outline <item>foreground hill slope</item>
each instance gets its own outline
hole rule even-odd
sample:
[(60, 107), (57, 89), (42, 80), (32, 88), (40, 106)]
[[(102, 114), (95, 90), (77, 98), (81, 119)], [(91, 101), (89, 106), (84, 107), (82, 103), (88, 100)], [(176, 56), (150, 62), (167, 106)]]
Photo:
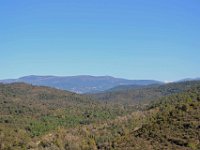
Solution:
[(154, 149), (164, 149), (162, 148), (169, 149), (200, 149), (200, 136), (199, 138), (200, 132), (200, 86), (195, 88), (194, 88), (180, 94), (176, 94), (168, 97), (163, 98), (161, 101), (156, 103), (149, 108), (152, 109), (158, 109), (158, 113), (149, 118), (147, 123), (143, 125), (138, 131), (133, 134), (136, 136), (148, 140), (153, 145)]
[[(196, 150), (200, 149), (200, 108), (200, 84), (196, 82), (191, 85), (191, 82), (185, 90), (163, 96), (156, 100), (152, 100), (150, 104), (147, 105), (145, 109), (136, 109), (135, 105), (123, 105), (115, 103), (109, 103), (96, 101), (87, 96), (67, 92), (45, 87), (39, 87), (18, 83), (19, 84), (0, 85), (0, 149), (5, 150), (20, 150), (24, 149), (41, 150), (67, 150), (114, 149), (119, 150), (123, 149), (154, 150), (166, 149), (189, 150)], [(178, 87), (172, 84), (171, 86)]]
[(0, 84), (0, 149), (25, 149), (29, 146), (30, 142), (38, 139), (42, 136), (60, 128), (69, 128), (76, 127), (93, 123), (105, 120), (115, 119), (118, 116), (125, 115), (133, 110), (128, 108), (127, 109), (119, 105), (114, 105), (116, 106), (109, 105), (95, 101), (87, 96), (80, 95), (70, 92), (63, 91), (51, 88), (34, 86), (22, 83), (16, 83), (12, 84)]
[(133, 112), (123, 116), (112, 119), (108, 121), (99, 123), (94, 123), (89, 125), (85, 125), (78, 128), (74, 128), (69, 130), (65, 129), (61, 129), (57, 132), (51, 134), (51, 138), (43, 137), (43, 146), (38, 146), (41, 148), (45, 146), (50, 147), (59, 148), (53, 144), (55, 141), (59, 141), (59, 147), (62, 149), (112, 149), (121, 150), (119, 149), (141, 150), (156, 150), (165, 149), (169, 150), (173, 149), (178, 150), (200, 150), (200, 137), (199, 139), (200, 132), (199, 127), (200, 129), (200, 86), (183, 92), (169, 96), (163, 98), (153, 104), (151, 104), (147, 110)]

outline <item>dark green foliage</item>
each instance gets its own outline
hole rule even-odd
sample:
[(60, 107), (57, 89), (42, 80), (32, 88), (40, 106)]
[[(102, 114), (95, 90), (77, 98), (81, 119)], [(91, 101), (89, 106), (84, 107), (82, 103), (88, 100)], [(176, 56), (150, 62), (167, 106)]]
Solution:
[[(185, 83), (171, 84), (166, 86), (161, 86), (158, 88), (153, 87), (148, 89), (136, 89), (140, 96), (146, 99), (148, 94), (153, 94), (149, 96), (156, 99), (148, 105), (135, 105), (127, 103), (124, 105), (114, 102), (110, 103), (93, 100), (90, 96), (80, 95), (68, 92), (45, 87), (38, 87), (20, 83), (7, 85), (0, 84), (0, 149), (4, 150), (43, 149), (61, 150), (68, 149), (77, 150), (82, 149), (86, 150), (93, 149), (135, 149), (144, 150), (167, 149), (194, 150), (200, 149), (199, 139), (200, 131), (200, 86), (199, 82), (183, 82)], [(134, 95), (134, 91), (126, 97)], [(159, 95), (155, 94), (157, 90)]]
[(136, 136), (144, 138), (151, 141), (152, 145), (157, 149), (161, 149), (162, 147), (166, 147), (172, 149), (200, 149), (199, 141), (200, 129), (199, 131), (200, 119), (200, 101), (197, 99), (200, 95), (200, 86), (189, 90), (186, 92), (167, 97), (161, 100), (152, 106), (151, 105), (151, 109), (154, 108), (154, 109), (159, 108), (159, 113), (157, 113), (150, 118), (149, 119), (148, 124), (143, 125), (143, 126), (138, 132), (137, 130)]
[[(54, 89), (45, 87), (38, 87), (21, 83), (9, 84), (8, 85), (0, 84), (0, 127), (4, 128), (6, 129), (1, 131), (4, 136), (8, 132), (6, 128), (8, 126), (10, 129), (11, 134), (16, 127), (20, 129), (26, 137), (29, 137), (29, 142), (23, 143), (27, 146), (28, 143), (31, 142), (31, 138), (35, 139), (39, 138), (44, 135), (57, 130), (59, 128), (73, 128), (94, 123), (113, 119), (119, 116), (126, 115), (134, 110), (130, 107), (124, 107), (121, 105), (114, 105), (103, 103), (98, 102), (91, 99), (90, 97), (76, 94), (69, 92)], [(7, 141), (8, 145), (4, 145), (4, 141), (2, 138), (2, 149), (6, 149), (10, 147), (14, 147), (12, 141), (13, 136), (9, 137), (9, 133)]]

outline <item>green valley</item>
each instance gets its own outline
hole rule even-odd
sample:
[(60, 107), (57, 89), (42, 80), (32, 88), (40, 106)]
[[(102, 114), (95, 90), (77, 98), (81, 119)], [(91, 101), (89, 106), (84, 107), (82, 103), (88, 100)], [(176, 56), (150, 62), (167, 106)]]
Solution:
[[(176, 83), (130, 90), (121, 90), (116, 93), (118, 102), (111, 100), (104, 101), (94, 97), (94, 95), (81, 95), (69, 92), (46, 87), (42, 87), (34, 86), (22, 83), (4, 84), (0, 84), (0, 149), (4, 150), (39, 149), (61, 150), (70, 149), (83, 149), (87, 150), (92, 149), (157, 149), (200, 149), (199, 141), (200, 115), (200, 82), (196, 81), (186, 82)], [(123, 95), (131, 96), (125, 104), (122, 98), (122, 103), (119, 103), (120, 97), (117, 94), (123, 91)], [(140, 103), (135, 103), (133, 96), (138, 90), (144, 101), (140, 97)], [(147, 103), (148, 98), (149, 102)]]

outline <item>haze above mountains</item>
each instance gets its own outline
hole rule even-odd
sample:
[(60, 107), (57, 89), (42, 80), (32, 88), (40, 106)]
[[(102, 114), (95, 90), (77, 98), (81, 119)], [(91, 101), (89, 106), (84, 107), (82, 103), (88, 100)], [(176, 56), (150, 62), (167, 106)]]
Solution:
[[(123, 86), (123, 88), (128, 88), (131, 86), (137, 88), (143, 86), (145, 86), (155, 84), (164, 84), (164, 82), (155, 80), (131, 80), (119, 78), (117, 78), (110, 76), (92, 76), (88, 75), (70, 76), (45, 76), (29, 75), (31, 76), (27, 76), (21, 77), (17, 79), (12, 79), (0, 80), (1, 83), (9, 83), (22, 82), (34, 85), (42, 86), (46, 86), (55, 88), (69, 91), (79, 93), (96, 93), (105, 91), (114, 88), (114, 89)], [(181, 81), (185, 81), (200, 80), (200, 78), (194, 78), (196, 79), (188, 78), (187, 79), (179, 80)]]

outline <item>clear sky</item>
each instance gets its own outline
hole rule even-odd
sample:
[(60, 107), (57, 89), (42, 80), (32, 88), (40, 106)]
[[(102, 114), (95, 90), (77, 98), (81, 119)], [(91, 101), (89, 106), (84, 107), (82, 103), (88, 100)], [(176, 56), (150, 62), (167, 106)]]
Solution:
[(27, 75), (57, 75), (62, 76), (90, 74), (91, 75), (108, 75), (132, 79), (147, 79), (166, 80), (170, 81), (188, 77), (200, 77), (200, 0), (98, 0), (0, 0), (0, 79), (11, 78), (15, 78)]

